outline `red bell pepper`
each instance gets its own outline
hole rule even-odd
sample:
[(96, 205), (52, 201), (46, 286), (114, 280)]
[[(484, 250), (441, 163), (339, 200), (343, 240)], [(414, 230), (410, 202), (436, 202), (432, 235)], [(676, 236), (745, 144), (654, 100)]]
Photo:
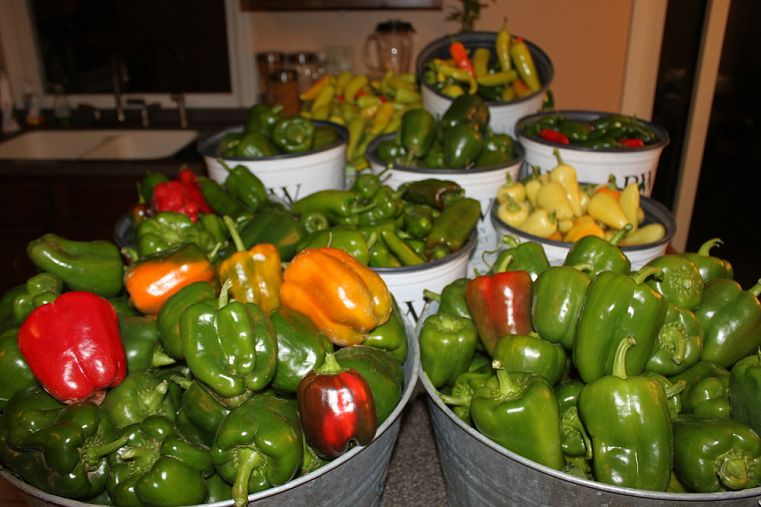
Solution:
[(163, 211), (172, 211), (182, 213), (186, 215), (196, 222), (200, 213), (209, 213), (213, 212), (203, 196), (196, 175), (190, 169), (184, 168), (180, 170), (178, 179), (159, 183), (154, 187), (152, 199), (152, 206), (157, 213)]
[(479, 334), (479, 338), (490, 355), (493, 351), (499, 338), (509, 334), (526, 335), (532, 331), (531, 316), (532, 282), (530, 275), (527, 271), (517, 270), (497, 273), (492, 275), (482, 275), (468, 281), (465, 293), (467, 306), (470, 311)]
[(297, 399), (302, 425), (307, 441), (317, 454), (326, 459), (332, 459), (345, 453), (353, 444), (368, 445), (374, 437), (377, 427), (377, 418), (371, 388), (367, 382), (356, 370), (342, 368), (332, 353), (327, 353), (324, 363), (316, 370), (312, 371), (302, 378), (297, 389)]
[(52, 302), (38, 307), (31, 312), (18, 331), (18, 343), (20, 351), (38, 381), (52, 396), (64, 403), (74, 403), (89, 399), (97, 402), (101, 400), (107, 388), (119, 385), (126, 375), (126, 357), (119, 329), (119, 321), (114, 309), (108, 300), (94, 293), (81, 291), (72, 291), (60, 295)]
[(205, 199), (201, 190), (196, 173), (185, 167), (180, 169), (178, 180), (186, 189), (188, 197), (190, 200), (197, 203), (201, 213), (213, 213), (212, 209)]

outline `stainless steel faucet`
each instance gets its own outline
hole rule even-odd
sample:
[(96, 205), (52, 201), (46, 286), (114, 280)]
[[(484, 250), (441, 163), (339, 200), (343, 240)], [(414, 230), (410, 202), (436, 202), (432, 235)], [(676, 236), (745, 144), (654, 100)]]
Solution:
[(122, 60), (115, 58), (112, 62), (112, 68), (113, 88), (115, 104), (116, 118), (119, 123), (123, 123), (125, 120), (124, 106), (122, 100), (122, 83), (125, 71)]
[(180, 124), (181, 128), (188, 128), (187, 112), (185, 99), (184, 94), (180, 93), (174, 93), (170, 96), (172, 101), (176, 102), (178, 110)]

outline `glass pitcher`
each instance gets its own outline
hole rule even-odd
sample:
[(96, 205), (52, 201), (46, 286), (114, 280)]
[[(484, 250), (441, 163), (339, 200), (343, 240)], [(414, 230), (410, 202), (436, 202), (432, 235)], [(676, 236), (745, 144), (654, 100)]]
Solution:
[(382, 75), (389, 71), (400, 73), (408, 72), (412, 55), (412, 38), (415, 31), (410, 23), (399, 20), (390, 20), (378, 24), (374, 33), (367, 37), (364, 47), (364, 60), (370, 73), (376, 75)]

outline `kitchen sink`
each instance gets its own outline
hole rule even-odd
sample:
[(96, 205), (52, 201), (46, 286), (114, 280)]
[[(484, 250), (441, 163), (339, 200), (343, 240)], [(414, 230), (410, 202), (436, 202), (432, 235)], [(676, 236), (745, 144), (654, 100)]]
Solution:
[(33, 131), (22, 134), (0, 144), (0, 159), (35, 160), (143, 160), (159, 159), (171, 156), (197, 138), (199, 133), (194, 130), (65, 130)]

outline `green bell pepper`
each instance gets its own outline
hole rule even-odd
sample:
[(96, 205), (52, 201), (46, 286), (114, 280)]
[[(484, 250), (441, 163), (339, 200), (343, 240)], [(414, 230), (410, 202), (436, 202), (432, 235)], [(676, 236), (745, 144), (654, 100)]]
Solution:
[(761, 392), (761, 349), (755, 353), (740, 360), (731, 369), (729, 380), (729, 396), (732, 418), (751, 427), (757, 433), (761, 436), (761, 404), (758, 397)]
[(258, 305), (229, 299), (230, 280), (224, 283), (217, 302), (212, 300), (193, 304), (182, 313), (180, 320), (180, 332), (186, 361), (194, 377), (201, 381), (225, 401), (228, 406), (235, 406), (252, 393), (265, 389), (274, 377), (277, 366), (277, 342), (274, 328), (264, 312)]
[(58, 295), (60, 295), (63, 289), (63, 282), (60, 277), (51, 273), (44, 272), (33, 276), (27, 280), (24, 291), (16, 295), (12, 303), (12, 309), (15, 325), (20, 326), (31, 312), (36, 308), (44, 304), (53, 302)]
[(486, 149), (482, 149), (475, 162), (474, 166), (475, 168), (496, 167), (504, 167), (513, 159), (506, 153), (499, 151), (487, 151)]
[(290, 261), (297, 251), (297, 246), (306, 234), (302, 225), (294, 215), (284, 210), (275, 208), (264, 210), (258, 213), (238, 231), (246, 249), (250, 249), (253, 245), (261, 243), (271, 243), (277, 247), (283, 262)]
[(269, 138), (258, 132), (254, 131), (248, 131), (241, 134), (238, 142), (233, 151), (232, 156), (239, 158), (253, 159), (273, 156), (278, 154), (278, 151), (272, 143)]
[(369, 246), (363, 234), (355, 226), (343, 225), (338, 225), (327, 229), (318, 231), (305, 237), (299, 244), (297, 248), (298, 251), (308, 248), (314, 248), (331, 247), (340, 249), (350, 254), (360, 262), (367, 265), (369, 261)]
[(465, 295), (465, 290), (468, 282), (468, 278), (460, 278), (451, 282), (443, 288), (441, 294), (436, 294), (428, 290), (424, 290), (424, 294), (427, 299), (433, 300), (439, 302), (439, 307), (437, 313), (451, 315), (463, 318), (472, 319), (472, 316), (468, 307)]
[(703, 280), (697, 265), (686, 257), (674, 254), (657, 256), (645, 265), (661, 270), (658, 274), (649, 278), (647, 282), (651, 287), (661, 293), (667, 301), (681, 307), (691, 310), (695, 310), (701, 302), (703, 289)]
[(387, 165), (392, 165), (400, 163), (406, 156), (406, 151), (402, 145), (401, 145), (396, 136), (379, 141), (376, 147), (375, 155), (377, 156), (380, 161)]
[(454, 126), (445, 130), (442, 141), (443, 159), (444, 167), (450, 169), (460, 169), (469, 168), (473, 166), (481, 153), (483, 144), (483, 138), (480, 132), (474, 125), (462, 123)]
[(216, 146), (214, 152), (217, 157), (223, 157), (228, 158), (236, 156), (236, 150), (239, 144), (243, 134), (243, 132), (228, 132), (221, 137)]
[(263, 104), (254, 104), (249, 110), (244, 125), (244, 132), (257, 132), (270, 139), (273, 134), (273, 130), (276, 125), (283, 117), (283, 106), (279, 104), (270, 107)]
[(573, 243), (567, 254), (563, 264), (567, 266), (581, 265), (589, 266), (589, 274), (593, 277), (602, 272), (609, 271), (619, 274), (629, 274), (631, 267), (631, 262), (616, 244), (631, 227), (627, 226), (608, 240), (593, 236), (586, 236)]
[(482, 98), (478, 95), (464, 94), (454, 99), (442, 116), (440, 122), (442, 128), (447, 129), (454, 127), (461, 124), (475, 124), (480, 132), (486, 132), (488, 128), (490, 119), (490, 112), (488, 107)]
[(520, 242), (514, 235), (504, 235), (501, 242), (508, 247), (501, 250), (490, 271), (492, 273), (521, 270), (529, 272), (531, 276), (532, 280), (536, 280), (539, 275), (550, 267), (544, 248), (541, 244), (533, 241)]
[(404, 376), (401, 364), (386, 351), (365, 345), (355, 345), (339, 349), (335, 354), (335, 358), (343, 368), (355, 369), (369, 385), (372, 392), (378, 427), (389, 416), (401, 401), (404, 382)]
[(138, 195), (140, 202), (147, 203), (152, 203), (153, 192), (156, 186), (161, 183), (169, 181), (168, 177), (162, 173), (152, 172), (149, 171), (138, 184)]
[(665, 491), (669, 484), (674, 447), (671, 418), (665, 392), (658, 381), (644, 376), (629, 376), (626, 365), (628, 352), (637, 341), (630, 336), (620, 340), (616, 349), (612, 374), (592, 381), (586, 385), (579, 395), (578, 404), (579, 414), (591, 438), (593, 447), (593, 468), (596, 480), (608, 484), (652, 491)]
[(515, 140), (508, 133), (497, 133), (490, 131), (484, 136), (483, 153), (498, 153), (506, 155), (506, 160), (512, 160), (516, 158), (515, 149)]
[(93, 292), (105, 297), (115, 296), (121, 292), (123, 287), (122, 280), (124, 272), (124, 265), (118, 248), (112, 242), (103, 240), (87, 241), (78, 241), (68, 240), (50, 232), (30, 242), (26, 249), (29, 259), (40, 269), (58, 276), (63, 280), (65, 286), (72, 290)]
[(391, 315), (385, 323), (372, 329), (368, 334), (364, 342), (365, 345), (386, 351), (401, 365), (406, 361), (408, 354), (408, 349), (407, 334), (401, 310), (395, 298), (392, 298), (393, 302)]
[(434, 139), (425, 155), (421, 161), (421, 167), (426, 168), (438, 169), (445, 167), (444, 150), (442, 144), (438, 140)]
[[(557, 387), (555, 393), (560, 413), (561, 448), (567, 462), (569, 457), (590, 460), (593, 452), (592, 442), (586, 429), (581, 421), (578, 411), (578, 398), (585, 384), (577, 380), (571, 380)], [(580, 468), (585, 472), (590, 467), (586, 464)], [(576, 460), (571, 463), (580, 464)]]
[(498, 339), (492, 354), (493, 359), (498, 360), (504, 369), (508, 372), (529, 372), (541, 375), (552, 385), (556, 384), (563, 378), (567, 368), (567, 356), (564, 348), (559, 344), (544, 340), (537, 335), (507, 335)]
[(165, 353), (160, 343), (156, 319), (144, 316), (127, 316), (119, 318), (119, 328), (127, 362), (127, 374), (142, 372), (168, 365), (174, 364), (175, 360)]
[(311, 121), (300, 116), (295, 116), (280, 119), (274, 126), (272, 133), (272, 139), (276, 147), (285, 153), (291, 154), (305, 152), (311, 150), (314, 142), (315, 134), (315, 127)]
[(724, 243), (718, 238), (712, 238), (707, 241), (701, 246), (697, 252), (686, 252), (681, 255), (693, 261), (697, 266), (705, 283), (717, 278), (727, 278), (732, 279), (734, 276), (733, 268), (730, 262), (724, 259), (710, 255), (710, 250), (714, 247)]
[(761, 438), (746, 425), (731, 419), (721, 419), (690, 416), (681, 416), (674, 423), (674, 471), (682, 483), (692, 492), (706, 493), (747, 489), (761, 485)]
[(149, 372), (141, 372), (127, 375), (122, 383), (107, 392), (101, 406), (105, 414), (117, 429), (122, 429), (130, 425), (140, 423), (150, 416), (159, 415), (173, 420), (175, 416), (175, 406), (171, 397), (167, 395), (169, 384), (168, 380), (160, 380)]
[(404, 230), (414, 238), (421, 239), (425, 239), (430, 233), (435, 218), (433, 208), (428, 206), (409, 203), (404, 206), (403, 220)]
[(333, 345), (324, 334), (319, 331), (309, 317), (297, 311), (282, 306), (273, 310), (270, 317), (277, 339), (277, 366), (271, 386), (276, 391), (295, 395), (300, 379), (312, 370), (321, 366), (327, 352), (333, 352)]
[(644, 371), (642, 375), (655, 380), (660, 383), (663, 388), (667, 398), (669, 411), (672, 421), (683, 411), (682, 399), (680, 395), (688, 384), (683, 380), (673, 382), (665, 376), (651, 371)]
[(667, 376), (671, 376), (681, 373), (695, 364), (700, 360), (703, 344), (703, 332), (702, 327), (692, 311), (669, 303), (664, 323), (658, 333), (657, 342), (654, 352), (646, 364), (646, 370), (658, 373)]
[(507, 373), (496, 360), (493, 365), (497, 373), (489, 379), (484, 386), (475, 392), (471, 404), (471, 416), (475, 427), (484, 435), (509, 450), (543, 465), (560, 470), (564, 464), (560, 438), (560, 421), (558, 405), (552, 388), (544, 377), (536, 374), (520, 372), (516, 373)]
[(242, 507), (247, 504), (247, 495), (289, 482), (298, 473), (303, 457), (303, 436), (298, 412), (294, 402), (276, 397), (269, 392), (255, 395), (230, 412), (219, 427), (211, 453), (212, 461), (219, 475), (226, 481), (233, 484), (233, 498), (235, 507)]
[(469, 425), (472, 425), (471, 409), (471, 405), (474, 393), (479, 389), (485, 386), (487, 382), (493, 375), (490, 364), (485, 370), (471, 371), (467, 371), (457, 376), (449, 393), (439, 392), (440, 399), (451, 408), (454, 414)]
[(209, 447), (213, 444), (214, 437), (221, 423), (231, 410), (224, 406), (210, 389), (201, 382), (180, 376), (173, 376), (172, 380), (183, 388), (177, 414), (178, 422), (182, 419), (195, 428), (203, 443)]
[(126, 436), (120, 436), (99, 407), (91, 402), (85, 402), (67, 406), (60, 410), (53, 423), (36, 431), (24, 440), (24, 450), (31, 453), (38, 462), (39, 473), (44, 482), (42, 489), (48, 493), (74, 499), (86, 499), (96, 496), (105, 489), (110, 468), (106, 458), (127, 443)]
[(730, 372), (721, 366), (705, 361), (701, 361), (679, 374), (668, 378), (674, 383), (684, 381), (686, 385), (680, 396), (682, 404), (682, 412), (695, 414), (702, 417), (712, 417), (729, 418), (731, 413), (729, 398), (729, 382)]
[(26, 294), (28, 290), (26, 284), (19, 284), (5, 291), (0, 298), (0, 333), (10, 328), (14, 328), (19, 325), (16, 320), (13, 309), (15, 299), (18, 296)]
[(559, 343), (566, 351), (572, 351), (576, 337), (577, 325), (588, 287), (591, 283), (591, 279), (588, 274), (577, 267), (565, 266), (554, 266), (548, 268), (538, 275), (533, 285), (532, 296), (532, 321), (535, 331), (544, 339), (552, 343)]
[(729, 367), (739, 360), (755, 351), (761, 344), (761, 304), (758, 297), (761, 292), (761, 282), (745, 292), (737, 281), (725, 278), (711, 280), (704, 286), (702, 303), (694, 312), (704, 331), (702, 359), (713, 362), (724, 367)]
[(265, 202), (269, 200), (267, 190), (263, 183), (253, 172), (243, 165), (236, 165), (228, 170), (228, 175), (224, 182), (224, 187), (229, 194), (252, 213), (256, 213)]
[(611, 373), (618, 345), (623, 338), (633, 337), (637, 342), (626, 355), (626, 369), (631, 374), (636, 375), (642, 372), (656, 345), (657, 338), (666, 316), (667, 304), (662, 296), (643, 282), (652, 272), (652, 268), (644, 268), (631, 276), (606, 271), (599, 274), (591, 281), (579, 318), (573, 350), (573, 362), (582, 380), (588, 383)]
[(176, 430), (174, 421), (161, 416), (151, 416), (141, 423), (132, 425), (124, 429), (123, 434), (127, 444), (111, 457), (112, 464), (106, 487), (110, 497), (116, 505), (185, 505), (205, 503), (209, 494), (205, 479), (213, 474), (214, 470), (208, 450), (190, 444), (183, 440)]
[(183, 244), (196, 244), (208, 254), (212, 252), (215, 246), (215, 241), (206, 230), (200, 227), (186, 215), (178, 212), (164, 211), (141, 222), (137, 227), (135, 232), (138, 257), (142, 258), (169, 250)]
[(478, 335), (474, 322), (469, 319), (449, 314), (437, 313), (427, 317), (423, 323), (419, 335), (420, 356), (421, 366), (433, 386), (437, 388), (447, 384), (452, 385), (459, 374), (466, 371), (475, 352), (478, 339)]
[(168, 298), (162, 306), (156, 320), (160, 343), (169, 356), (177, 360), (184, 360), (184, 356), (180, 331), (180, 318), (183, 312), (193, 304), (216, 299), (215, 287), (210, 282), (199, 281), (187, 285)]
[(0, 411), (4, 408), (9, 399), (17, 392), (37, 385), (37, 381), (26, 362), (18, 347), (17, 328), (10, 328), (0, 333)]

